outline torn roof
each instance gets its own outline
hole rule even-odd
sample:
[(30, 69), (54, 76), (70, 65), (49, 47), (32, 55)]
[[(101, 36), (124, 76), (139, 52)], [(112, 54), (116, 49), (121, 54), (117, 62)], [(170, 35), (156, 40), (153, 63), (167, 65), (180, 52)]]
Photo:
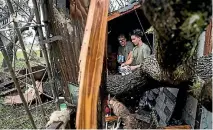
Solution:
[(108, 21), (110, 21), (116, 18), (129, 13), (141, 7), (142, 6), (138, 3), (140, 2), (135, 2), (133, 3), (128, 5), (119, 9), (119, 10), (112, 12), (111, 11), (108, 15)]

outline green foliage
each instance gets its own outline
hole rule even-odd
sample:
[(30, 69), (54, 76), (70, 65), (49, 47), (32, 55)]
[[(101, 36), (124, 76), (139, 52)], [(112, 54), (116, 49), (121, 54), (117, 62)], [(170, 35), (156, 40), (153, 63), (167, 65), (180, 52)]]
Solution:
[(202, 79), (198, 78), (197, 78), (193, 81), (193, 85), (191, 86), (190, 87), (189, 93), (190, 91), (194, 97), (198, 99), (200, 98), (200, 96), (204, 83), (204, 81)]
[[(26, 67), (25, 60), (24, 62), (24, 57), (22, 51), (17, 51), (16, 56), (17, 54), (17, 60), (15, 60), (15, 63), (16, 69), (21, 69)], [(44, 58), (40, 58), (39, 55), (40, 57), (40, 51), (38, 50), (33, 50), (33, 52), (31, 54), (30, 61), (31, 65), (33, 65), (38, 61), (44, 63)], [(3, 56), (1, 52), (0, 53), (0, 65), (2, 64), (3, 60)], [(2, 69), (4, 68), (1, 68), (0, 72), (1, 71), (3, 71)], [(14, 63), (11, 65), (14, 66)]]
[(182, 77), (183, 77), (183, 76), (185, 73), (183, 66), (179, 66), (174, 72), (174, 79), (178, 79)]
[(201, 30), (207, 26), (206, 20), (205, 22), (206, 13), (201, 12), (191, 13), (185, 10), (181, 12), (183, 13), (185, 17), (187, 17), (183, 24), (180, 26), (181, 32), (181, 37), (182, 37), (189, 40), (191, 42), (185, 43), (184, 42), (186, 48), (190, 50), (187, 54), (188, 56), (183, 60), (187, 60), (187, 58), (191, 57), (195, 54), (198, 42), (198, 38), (200, 34), (203, 31)]

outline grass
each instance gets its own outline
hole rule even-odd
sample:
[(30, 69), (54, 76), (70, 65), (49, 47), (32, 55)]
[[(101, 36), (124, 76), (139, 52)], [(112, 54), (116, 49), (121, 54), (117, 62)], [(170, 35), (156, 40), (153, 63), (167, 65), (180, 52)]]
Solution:
[[(17, 56), (17, 60), (15, 60), (15, 65), (17, 70), (18, 69), (25, 68), (26, 67), (24, 59), (24, 55), (23, 55), (22, 51), (17, 51), (16, 56)], [(40, 51), (38, 50), (34, 50), (34, 53), (35, 51), (33, 58), (34, 56), (35, 60), (30, 60), (30, 63), (32, 66), (36, 64), (34, 63), (38, 63), (38, 61), (42, 63), (44, 63), (44, 58), (39, 57), (40, 55)], [(1, 52), (0, 53), (0, 65), (2, 65), (3, 60), (3, 56)], [(1, 71), (4, 69), (2, 68), (0, 70)], [(14, 63), (11, 65), (14, 66)], [(29, 55), (28, 56), (29, 58)]]
[[(3, 100), (3, 98), (0, 98), (0, 129), (33, 129), (33, 128), (27, 114), (26, 113), (24, 108), (23, 105), (15, 106), (6, 105), (2, 104)], [(30, 110), (37, 128), (41, 128), (41, 127), (45, 126), (45, 122), (44, 122), (40, 119), (42, 119), (41, 113), (39, 107), (34, 107), (36, 106), (35, 104), (31, 106), (32, 110)], [(47, 116), (48, 118), (52, 112), (56, 109), (54, 103), (51, 102), (44, 105), (44, 109)]]
[[(17, 51), (16, 56), (17, 54), (17, 59), (24, 59), (24, 57), (22, 51)], [(40, 53), (40, 52), (41, 51), (38, 50), (34, 51), (36, 53), (36, 57), (39, 57)], [(0, 62), (2, 62), (3, 58), (3, 56), (1, 52), (0, 53)]]

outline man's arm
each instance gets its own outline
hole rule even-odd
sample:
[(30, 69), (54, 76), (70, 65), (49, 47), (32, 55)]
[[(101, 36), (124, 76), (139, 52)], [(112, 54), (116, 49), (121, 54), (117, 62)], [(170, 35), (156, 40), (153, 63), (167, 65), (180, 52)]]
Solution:
[[(132, 64), (133, 60), (132, 55), (128, 60), (121, 65), (122, 66), (128, 65)], [(129, 56), (128, 55), (128, 57), (129, 57)]]
[(132, 51), (129, 52), (131, 53), (129, 53), (126, 61), (130, 59), (132, 55)]
[(128, 58), (129, 59), (125, 61), (127, 62), (124, 62), (121, 66), (129, 65), (132, 64), (133, 60), (133, 50), (129, 53)]
[(142, 65), (138, 65), (134, 66), (130, 66), (131, 68), (131, 70), (135, 70), (135, 69), (140, 67)]
[(132, 52), (134, 47), (132, 42), (128, 42), (128, 51), (129, 53), (127, 58), (126, 61), (130, 59), (132, 55)]

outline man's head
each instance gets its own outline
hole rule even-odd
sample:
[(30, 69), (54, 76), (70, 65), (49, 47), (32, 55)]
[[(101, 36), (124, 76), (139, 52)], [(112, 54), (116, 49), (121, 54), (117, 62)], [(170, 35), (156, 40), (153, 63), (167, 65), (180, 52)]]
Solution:
[(135, 29), (131, 35), (131, 39), (133, 44), (136, 46), (141, 42), (142, 42), (142, 38), (143, 34), (141, 30), (140, 29), (136, 29), (136, 31)]
[(118, 40), (121, 46), (125, 46), (126, 44), (126, 38), (124, 34), (120, 34), (118, 37)]

